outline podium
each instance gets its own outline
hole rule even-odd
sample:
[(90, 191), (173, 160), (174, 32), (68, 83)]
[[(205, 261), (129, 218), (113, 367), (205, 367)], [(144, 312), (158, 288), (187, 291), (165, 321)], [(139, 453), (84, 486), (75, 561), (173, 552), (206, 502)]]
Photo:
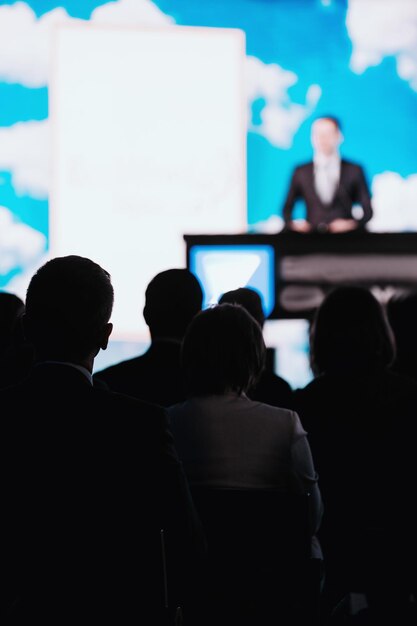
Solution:
[(385, 233), (376, 233), (364, 231), (335, 234), (283, 232), (275, 234), (185, 234), (187, 267), (199, 278), (206, 296), (205, 306), (213, 304), (224, 291), (245, 286), (255, 288), (261, 293), (267, 317), (271, 319), (310, 319), (328, 291), (339, 285), (356, 285), (369, 288), (381, 303), (385, 303), (392, 295), (417, 288), (417, 232)]

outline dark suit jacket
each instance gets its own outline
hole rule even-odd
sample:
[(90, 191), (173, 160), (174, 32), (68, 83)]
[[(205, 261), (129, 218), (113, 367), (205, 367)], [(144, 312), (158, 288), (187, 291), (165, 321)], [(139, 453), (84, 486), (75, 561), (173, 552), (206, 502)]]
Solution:
[(94, 379), (105, 382), (110, 389), (133, 396), (137, 398), (156, 403), (166, 407), (185, 400), (185, 396), (180, 368), (180, 342), (165, 340), (155, 340), (144, 354), (109, 367), (96, 373)]
[[(64, 364), (36, 365), (28, 381), (1, 391), (0, 454), (3, 529), (0, 566), (3, 581), (0, 609), (3, 624), (41, 623), (48, 624), (87, 623), (166, 624), (167, 611), (163, 608), (164, 598), (161, 528), (164, 532), (168, 574), (169, 603), (180, 604), (186, 592), (187, 578), (204, 552), (205, 543), (163, 409), (128, 397), (92, 387), (81, 371)], [(4, 615), (15, 602), (11, 617)]]
[(286, 224), (291, 221), (292, 210), (297, 199), (305, 200), (307, 214), (306, 219), (313, 227), (319, 229), (337, 218), (354, 219), (352, 215), (352, 204), (361, 204), (364, 213), (362, 218), (358, 220), (359, 225), (363, 225), (370, 220), (373, 214), (370, 195), (363, 169), (360, 165), (342, 159), (340, 181), (334, 197), (331, 203), (327, 205), (322, 203), (315, 190), (314, 181), (313, 161), (296, 167), (294, 171), (283, 210), (283, 217)]

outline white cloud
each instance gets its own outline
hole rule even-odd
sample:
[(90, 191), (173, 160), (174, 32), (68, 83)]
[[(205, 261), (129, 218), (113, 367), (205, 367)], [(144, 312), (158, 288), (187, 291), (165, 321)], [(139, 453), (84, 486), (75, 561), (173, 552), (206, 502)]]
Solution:
[(406, 231), (404, 230), (417, 231), (417, 211), (416, 207), (417, 189), (417, 174), (410, 175), (406, 178), (401, 177), (398, 173), (387, 171), (375, 176), (372, 183), (372, 200), (374, 211), (374, 215), (368, 226), (369, 230), (377, 232)]
[(129, 25), (158, 26), (170, 25), (174, 23), (174, 19), (164, 13), (150, 0), (120, 0), (108, 3), (96, 8), (92, 13), (91, 17), (91, 21), (95, 23), (110, 23), (116, 25), (121, 25), (125, 24)]
[(24, 2), (17, 3), (0, 7), (0, 80), (7, 82), (20, 83), (31, 88), (43, 87), (47, 84), (50, 61), (50, 53), (53, 31), (57, 25), (74, 21), (63, 8), (57, 8), (45, 14), (38, 19), (32, 9)]
[(12, 183), (17, 193), (22, 195), (26, 194), (38, 199), (46, 199), (48, 195), (50, 174), (49, 169), (49, 125), (48, 120), (40, 121), (19, 122), (9, 127), (0, 127), (0, 170), (12, 171)]
[[(51, 52), (54, 31), (60, 25), (79, 23), (84, 20), (71, 17), (63, 7), (56, 8), (38, 18), (32, 9), (25, 2), (18, 2), (12, 5), (6, 5), (0, 6), (0, 81), (20, 83), (30, 88), (45, 87), (48, 83), (48, 78), (51, 61)], [(150, 0), (121, 0), (103, 5), (93, 11), (90, 22), (99, 24), (108, 23), (119, 25), (138, 26), (166, 26), (173, 22), (172, 18), (166, 15)]]
[[(298, 81), (298, 77), (292, 72), (284, 69), (276, 64), (266, 64), (257, 58), (248, 55), (246, 65), (246, 85), (248, 101), (248, 127), (251, 131), (262, 135), (274, 146), (287, 149), (292, 145), (293, 138), (302, 123), (314, 110), (321, 95), (321, 88), (317, 85), (311, 85), (306, 94), (306, 104), (302, 105), (291, 102), (287, 90)], [(261, 124), (253, 124), (251, 108), (253, 101), (261, 98), (265, 100), (265, 105), (260, 114)]]
[(18, 267), (25, 268), (35, 263), (44, 252), (46, 244), (46, 239), (43, 234), (14, 218), (10, 210), (3, 206), (0, 206), (0, 273), (5, 274)]
[(350, 63), (352, 70), (358, 73), (362, 73), (369, 67), (376, 66), (387, 56), (395, 56), (397, 63), (397, 70), (400, 77), (410, 83), (411, 87), (417, 91), (417, 0), (393, 0), (389, 1), (377, 0), (349, 0), (346, 20), (347, 30), (353, 45), (353, 49)]

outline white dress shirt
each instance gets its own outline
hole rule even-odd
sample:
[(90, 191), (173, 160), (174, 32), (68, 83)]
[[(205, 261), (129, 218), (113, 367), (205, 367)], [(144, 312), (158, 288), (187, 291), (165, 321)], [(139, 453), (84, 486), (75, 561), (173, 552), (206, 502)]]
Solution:
[(314, 183), (316, 192), (320, 199), (325, 204), (330, 204), (334, 197), (340, 179), (341, 161), (340, 157), (338, 153), (333, 154), (329, 156), (323, 154), (317, 153), (313, 157), (314, 171)]

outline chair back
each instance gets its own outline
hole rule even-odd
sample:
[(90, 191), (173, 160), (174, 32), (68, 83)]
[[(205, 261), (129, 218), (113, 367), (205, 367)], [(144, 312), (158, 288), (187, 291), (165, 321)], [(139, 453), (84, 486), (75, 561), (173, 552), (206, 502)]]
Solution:
[(206, 533), (208, 545), (208, 561), (206, 581), (205, 616), (215, 624), (276, 624), (280, 618), (287, 625), (312, 625), (317, 623), (318, 585), (312, 568), (311, 549), (311, 537), (309, 529), (309, 495), (298, 495), (279, 492), (275, 490), (210, 488), (193, 486), (192, 492), (193, 499)]

